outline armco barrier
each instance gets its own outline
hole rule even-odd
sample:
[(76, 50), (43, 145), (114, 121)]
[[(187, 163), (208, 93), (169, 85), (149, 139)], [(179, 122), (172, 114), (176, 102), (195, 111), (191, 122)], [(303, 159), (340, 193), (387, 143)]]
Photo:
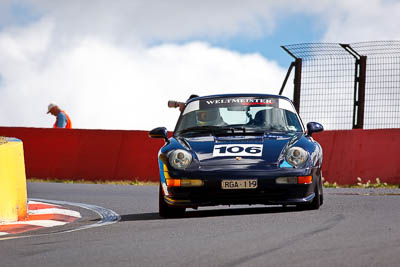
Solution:
[[(147, 131), (97, 130), (71, 129), (54, 129), (11, 127), (0, 127), (0, 135), (15, 136), (23, 140), (24, 144), (27, 177), (46, 178), (100, 180), (126, 180), (159, 181), (157, 156), (158, 150), (165, 142), (161, 139), (149, 139)], [(369, 180), (374, 181), (377, 177), (383, 182), (400, 184), (400, 158), (397, 153), (400, 149), (400, 129), (387, 129), (383, 130), (364, 130), (330, 131), (314, 134), (313, 137), (321, 143), (324, 152), (323, 175), (327, 181), (343, 184), (357, 184), (357, 177), (361, 177), (365, 181)]]
[(12, 138), (2, 138), (0, 145), (0, 222), (11, 222), (25, 219), (27, 216), (27, 199), (26, 180), (24, 162), (23, 144), (20, 140)]

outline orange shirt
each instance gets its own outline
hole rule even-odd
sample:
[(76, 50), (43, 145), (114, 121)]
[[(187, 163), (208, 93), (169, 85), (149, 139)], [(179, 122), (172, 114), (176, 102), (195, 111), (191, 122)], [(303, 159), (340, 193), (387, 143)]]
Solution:
[[(70, 129), (72, 128), (72, 124), (71, 120), (68, 115), (65, 111), (60, 111), (60, 112), (57, 116), (56, 122), (54, 123), (53, 128), (65, 128)], [(65, 120), (66, 122), (64, 126), (64, 124)], [(60, 126), (61, 125), (63, 126)]]

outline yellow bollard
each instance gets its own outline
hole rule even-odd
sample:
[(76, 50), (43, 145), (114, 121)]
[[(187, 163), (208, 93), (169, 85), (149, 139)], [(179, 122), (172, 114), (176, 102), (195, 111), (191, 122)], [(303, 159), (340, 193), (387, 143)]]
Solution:
[(23, 148), (23, 144), (21, 140), (14, 138), (8, 138), (0, 137), (0, 222), (13, 222), (27, 218), (27, 197), (26, 182), (24, 158)]

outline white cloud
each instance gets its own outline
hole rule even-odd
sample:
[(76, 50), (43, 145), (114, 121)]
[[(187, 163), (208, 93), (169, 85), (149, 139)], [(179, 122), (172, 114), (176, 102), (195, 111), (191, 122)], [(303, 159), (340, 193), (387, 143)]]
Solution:
[(54, 23), (50, 20), (45, 20), (22, 31), (11, 31), (0, 34), (0, 55), (3, 80), (0, 90), (0, 110), (3, 115), (0, 119), (0, 125), (44, 127), (50, 127), (54, 118), (45, 114), (47, 104), (51, 101), (56, 102), (70, 114), (74, 128), (128, 129), (148, 129), (163, 125), (172, 128), (179, 114), (177, 110), (168, 109), (166, 104), (168, 99), (185, 100), (192, 93), (203, 94), (251, 92), (264, 93), (277, 93), (285, 73), (277, 64), (268, 60), (257, 54), (244, 55), (218, 48), (212, 47), (205, 43), (194, 42), (181, 45), (171, 44), (164, 44), (148, 48), (136, 46), (129, 49), (91, 36), (79, 41), (72, 47), (56, 51), (49, 41), (54, 38)]
[[(184, 41), (200, 39), (216, 40), (234, 36), (257, 37), (267, 35), (275, 30), (277, 19), (304, 14), (316, 16), (315, 23), (327, 27), (322, 41), (341, 42), (400, 38), (396, 20), (400, 10), (400, 4), (396, 1), (372, 0), (367, 4), (362, 0), (318, 1), (299, 0), (294, 2), (289, 0), (277, 1), (250, 0), (190, 1), (123, 0), (111, 2), (107, 0), (84, 1), (24, 0), (18, 1), (19, 5), (26, 5), (35, 17), (41, 16), (41, 20), (23, 24), (8, 25), (7, 21), (16, 21), (15, 17), (5, 12), (13, 1), (1, 2), (0, 37), (0, 125), (10, 125), (43, 127), (50, 126), (54, 118), (44, 114), (49, 101), (56, 101), (70, 113), (75, 127), (86, 128), (147, 129), (165, 124), (170, 130), (178, 114), (176, 110), (166, 109), (167, 99), (185, 100), (192, 93), (201, 94), (246, 92), (277, 93), (283, 80), (286, 70), (258, 54), (241, 54), (211, 46), (205, 42)], [(185, 42), (179, 46), (176, 41)]]
[(101, 0), (86, 1), (76, 0), (63, 1), (43, 0), (39, 1), (33, 0), (24, 0), (38, 12), (53, 17), (57, 22), (58, 34), (67, 38), (79, 38), (83, 36), (92, 35), (114, 41), (133, 43), (139, 42), (168, 41), (184, 40), (201, 37), (214, 38), (230, 37), (239, 34), (246, 34), (254, 36), (259, 36), (272, 31), (275, 25), (276, 11), (276, 1), (268, 0), (244, 1), (238, 0), (221, 0), (217, 1), (211, 0), (196, 1), (176, 0), (167, 1), (149, 0), (121, 0), (117, 1)]
[(326, 26), (326, 30), (322, 41), (329, 42), (338, 42), (351, 43), (364, 41), (385, 40), (396, 40), (400, 39), (400, 33), (398, 29), (398, 15), (400, 12), (400, 2), (395, 0), (371, 0), (367, 1), (359, 0), (342, 0), (338, 1), (323, 1), (315, 10), (316, 14), (320, 15)]
[[(269, 34), (276, 30), (277, 20), (282, 21), (289, 17), (295, 18), (299, 15), (310, 15), (314, 16), (316, 28), (321, 27), (326, 28), (323, 40), (337, 42), (351, 42), (364, 40), (391, 39), (399, 38), (397, 27), (397, 16), (400, 10), (400, 2), (396, 0), (371, 0), (367, 2), (360, 0), (340, 0), (336, 1), (324, 0), (317, 1), (303, 0), (294, 1), (290, 0), (275, 1), (271, 0), (204, 0), (200, 1), (192, 0), (172, 0), (168, 1), (150, 0), (120, 0), (116, 1), (102, 0), (83, 1), (79, 0), (60, 1), (48, 0), (19, 0), (19, 6), (26, 6), (31, 12), (33, 17), (40, 15), (51, 18), (55, 21), (58, 44), (73, 45), (75, 40), (88, 36), (129, 45), (134, 44), (151, 43), (155, 41), (167, 42), (201, 38), (216, 39), (223, 39), (234, 36), (243, 36), (255, 38)], [(2, 10), (10, 10), (9, 6), (12, 0), (6, 0), (0, 6)], [(0, 14), (8, 20), (13, 20), (13, 17), (3, 11)], [(292, 28), (297, 29), (295, 23)]]
[(269, 0), (208, 0), (198, 1), (176, 0), (167, 1), (151, 0), (121, 0), (117, 1), (99, 0), (87, 1), (75, 0), (65, 1), (43, 0), (24, 0), (38, 12), (54, 18), (57, 22), (58, 35), (65, 36), (59, 40), (69, 42), (74, 38), (90, 35), (120, 42), (135, 43), (158, 41), (174, 41), (200, 38), (219, 39), (240, 35), (255, 38), (272, 33), (276, 29), (277, 19), (281, 20), (299, 15), (315, 15), (315, 27), (325, 27), (324, 41), (339, 42), (350, 42), (381, 39), (397, 39), (400, 35), (397, 29), (397, 18), (400, 11), (400, 2), (395, 0), (371, 0), (367, 2), (363, 0), (340, 0), (336, 1), (324, 0), (319, 1), (301, 0), (296, 1), (286, 0), (277, 1)]

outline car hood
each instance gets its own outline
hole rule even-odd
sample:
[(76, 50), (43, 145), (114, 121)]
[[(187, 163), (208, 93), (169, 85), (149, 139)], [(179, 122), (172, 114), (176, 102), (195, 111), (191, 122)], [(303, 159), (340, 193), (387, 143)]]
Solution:
[(206, 136), (182, 138), (198, 159), (200, 166), (242, 165), (256, 165), (260, 164), (264, 165), (277, 165), (282, 157), (280, 156), (285, 150), (285, 148), (294, 144), (303, 136), (303, 133), (272, 133), (258, 136), (225, 136), (221, 137), (213, 136)]

